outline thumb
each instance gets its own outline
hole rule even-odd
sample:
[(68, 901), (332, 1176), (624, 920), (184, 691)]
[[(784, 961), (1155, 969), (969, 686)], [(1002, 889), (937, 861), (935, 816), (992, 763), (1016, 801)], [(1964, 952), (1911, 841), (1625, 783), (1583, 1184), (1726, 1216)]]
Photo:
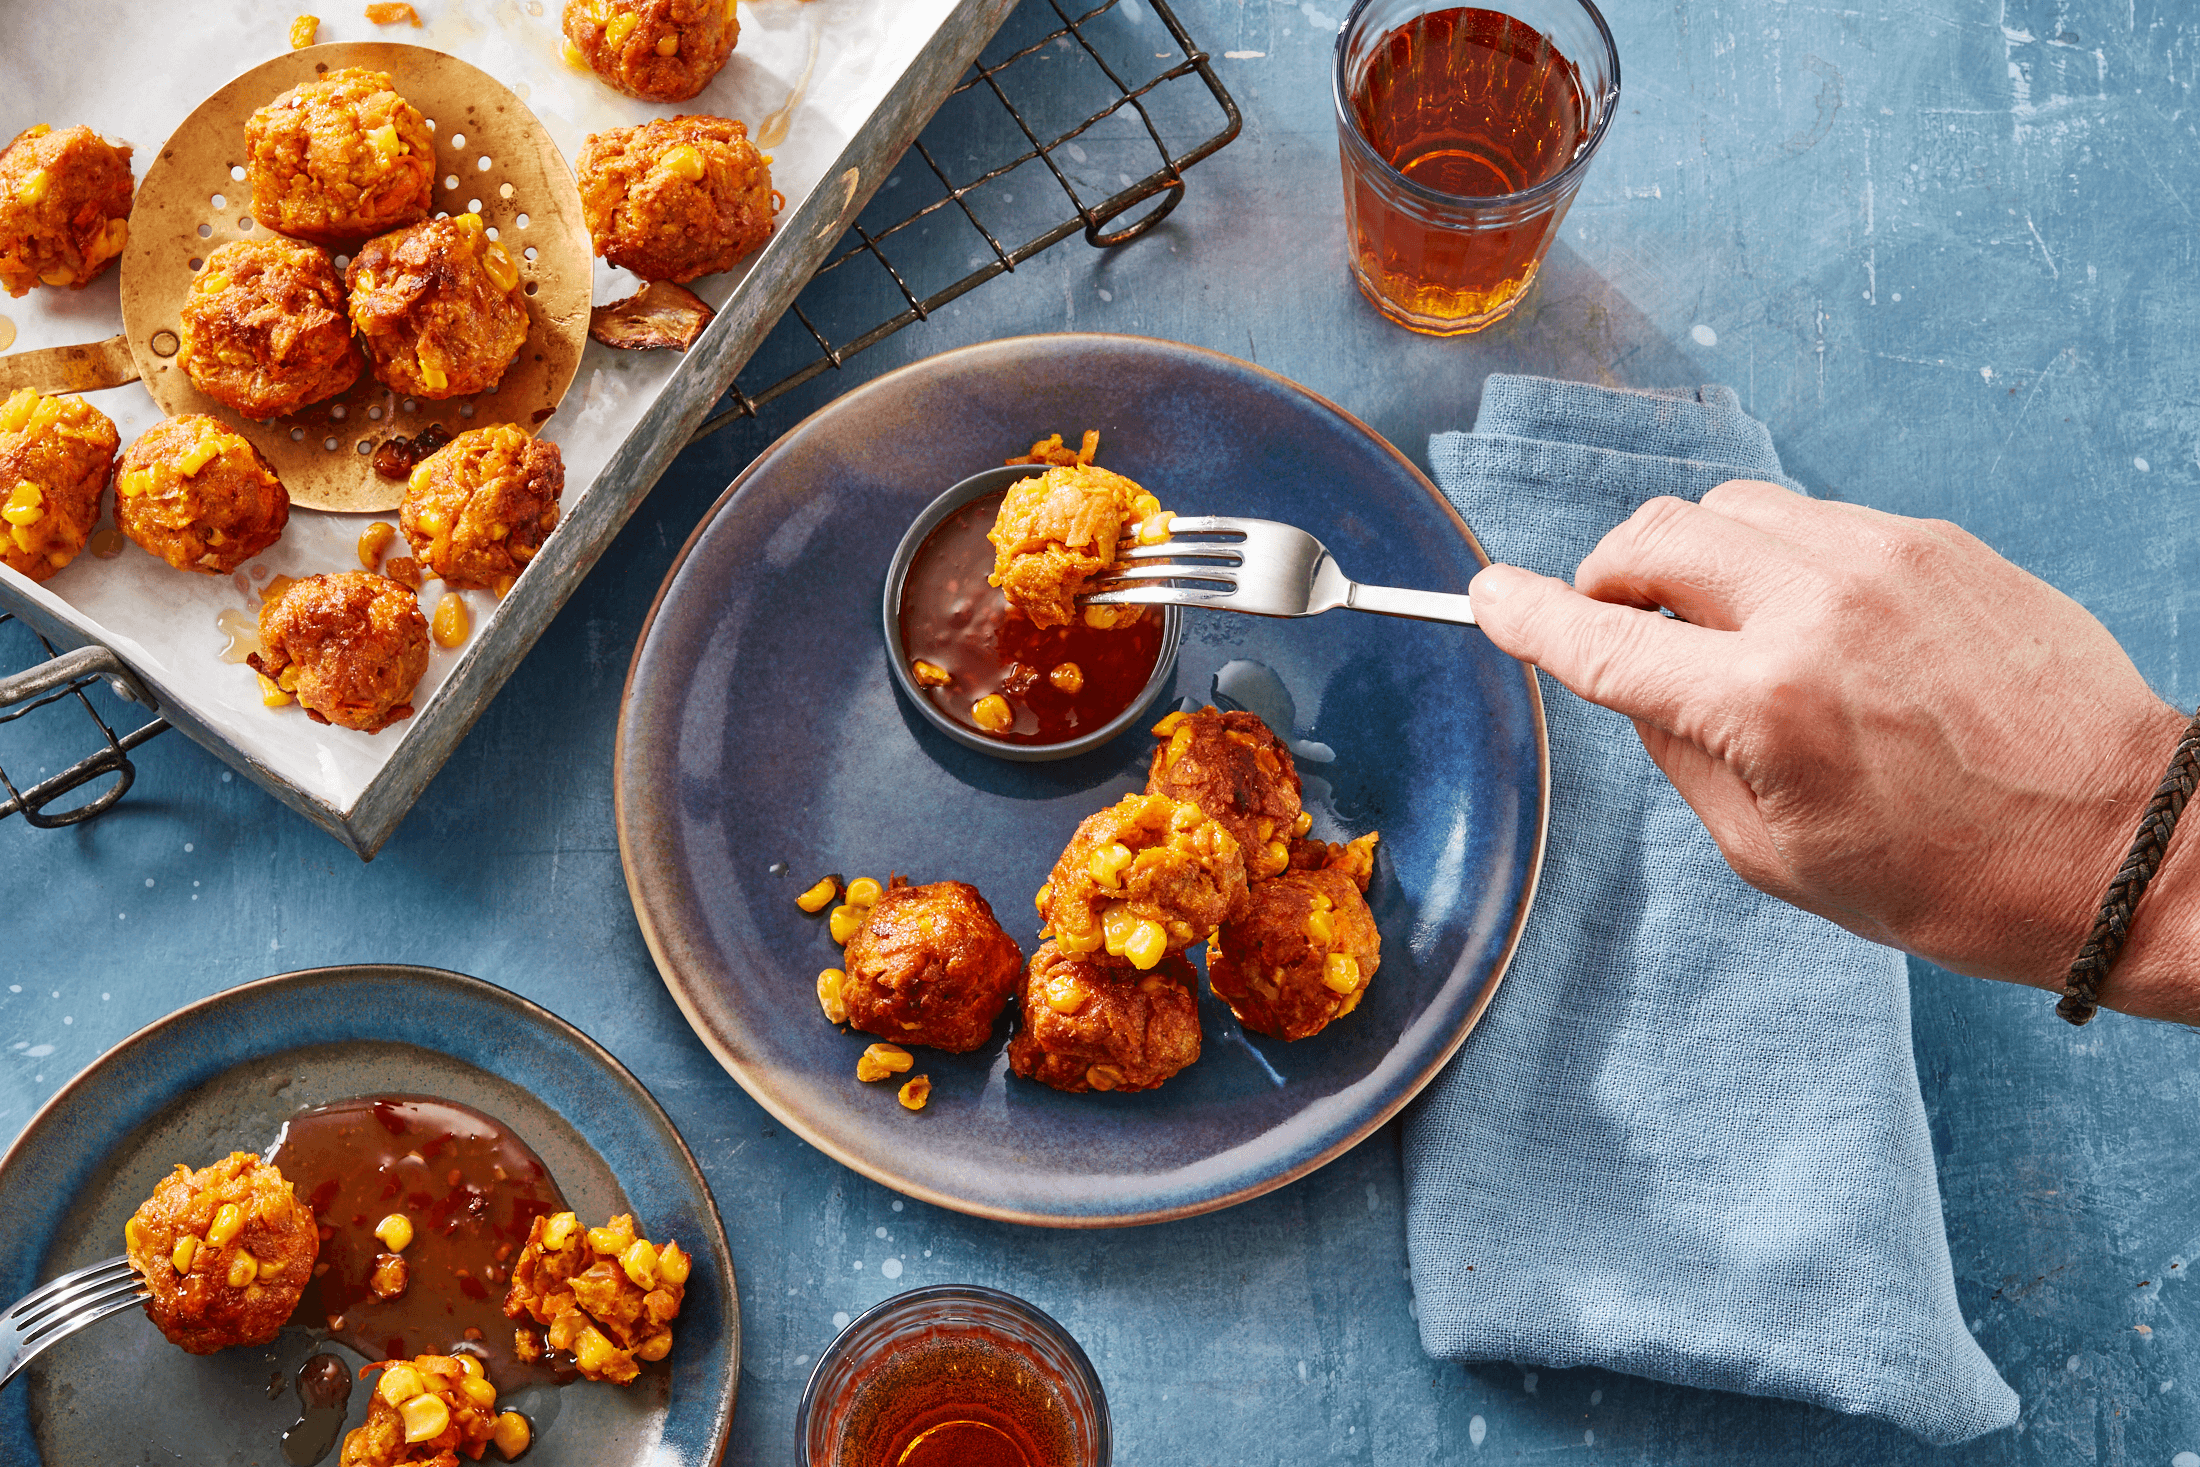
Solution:
[(1577, 695), (1629, 717), (1677, 732), (1684, 727), (1686, 711), (1709, 689), (1723, 681), (1720, 664), (1722, 633), (1680, 622), (1656, 612), (1592, 600), (1561, 581), (1512, 566), (1494, 564), (1481, 570), (1469, 587), (1478, 623), (1500, 649), (1549, 673)]

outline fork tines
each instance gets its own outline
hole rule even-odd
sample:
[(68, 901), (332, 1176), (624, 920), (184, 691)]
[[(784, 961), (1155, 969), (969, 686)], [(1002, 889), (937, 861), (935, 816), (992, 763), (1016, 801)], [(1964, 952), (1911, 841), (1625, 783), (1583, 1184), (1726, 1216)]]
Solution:
[(57, 1327), (68, 1327), (77, 1315), (131, 1303), (147, 1293), (142, 1279), (123, 1256), (60, 1277), (20, 1299), (4, 1317), (4, 1323), (21, 1333), (27, 1342)]

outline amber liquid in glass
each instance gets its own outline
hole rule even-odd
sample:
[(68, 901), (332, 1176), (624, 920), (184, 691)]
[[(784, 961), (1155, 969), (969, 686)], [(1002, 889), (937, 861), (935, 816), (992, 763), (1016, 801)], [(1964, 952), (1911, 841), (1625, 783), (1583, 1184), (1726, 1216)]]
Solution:
[[(1351, 91), (1350, 101), (1358, 126), (1376, 153), (1412, 182), (1461, 201), (1492, 201), (1533, 188), (1560, 174), (1585, 138), (1589, 112), (1578, 67), (1558, 52), (1547, 37), (1517, 19), (1493, 11), (1463, 7), (1432, 11), (1383, 37)], [(1409, 317), (1427, 321), (1485, 322), (1509, 309), (1531, 284), (1558, 218), (1552, 211), (1494, 209), (1468, 227), (1425, 220), (1385, 198), (1374, 181), (1348, 167), (1348, 186), (1354, 193), (1355, 257), (1377, 295)]]
[(857, 1387), (836, 1467), (1079, 1467), (1068, 1417), (1057, 1383), (1037, 1360), (1010, 1342), (987, 1333), (922, 1338), (895, 1352), (873, 1377)]

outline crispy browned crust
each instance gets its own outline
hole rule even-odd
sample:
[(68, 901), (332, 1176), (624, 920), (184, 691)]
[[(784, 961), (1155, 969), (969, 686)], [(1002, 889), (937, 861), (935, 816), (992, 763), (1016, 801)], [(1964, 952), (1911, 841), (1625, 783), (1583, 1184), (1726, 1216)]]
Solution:
[(1223, 712), (1209, 706), (1189, 714), (1160, 739), (1150, 761), (1146, 791), (1193, 803), (1232, 834), (1244, 851), (1251, 881), (1276, 876), (1288, 865), (1287, 840), (1301, 813), (1301, 781), (1289, 750), (1256, 713), (1239, 710)]
[[(729, 269), (766, 241), (772, 231), (774, 214), (770, 168), (739, 121), (700, 115), (684, 115), (590, 135), (577, 169), (584, 213), (596, 253), (646, 280), (684, 282)], [(692, 181), (666, 162), (675, 148), (692, 148), (703, 163), (703, 177)]]
[[(1247, 892), (1242, 850), (1228, 832), (1194, 806), (1157, 795), (1133, 794), (1083, 820), (1055, 865), (1038, 903), (1046, 934), (1057, 938), (1064, 951), (1081, 955), (1098, 951), (1104, 940), (1104, 914), (1109, 907), (1121, 904), (1132, 917), (1160, 923), (1166, 935), (1166, 951), (1175, 952), (1203, 939), (1244, 906)], [(1120, 842), (1132, 853), (1132, 861), (1108, 883), (1095, 876), (1092, 857)]]
[[(715, 77), (737, 45), (740, 28), (732, 0), (567, 0), (561, 17), (564, 35), (592, 71), (613, 88), (642, 100), (671, 103), (693, 99)], [(669, 36), (676, 48), (669, 56), (659, 49)]]
[[(421, 113), (396, 93), (390, 75), (362, 68), (344, 68), (290, 89), (253, 114), (246, 126), (247, 167), (254, 219), (277, 232), (329, 245), (349, 243), (423, 219), (433, 205), (434, 140)], [(375, 140), (385, 127), (393, 130), (382, 137), (393, 145), (386, 151)]]
[(845, 948), (843, 996), (849, 1025), (898, 1043), (926, 1046), (952, 1052), (968, 1052), (986, 1043), (1015, 989), (1024, 962), (1021, 950), (1001, 927), (981, 892), (964, 882), (944, 881), (918, 886), (897, 882), (884, 891)]
[[(276, 1337), (301, 1296), (318, 1253), (319, 1236), (311, 1211), (298, 1200), (278, 1169), (240, 1151), (198, 1171), (179, 1164), (124, 1227), (127, 1254), (150, 1288), (145, 1312), (168, 1339), (192, 1354), (204, 1354), (232, 1346), (265, 1344)], [(227, 1242), (218, 1245), (208, 1242), (208, 1232), (225, 1205), (236, 1205), (239, 1228)], [(256, 1266), (248, 1282), (233, 1286), (229, 1281), (241, 1253), (249, 1253)], [(181, 1273), (174, 1266), (177, 1243), (187, 1234), (196, 1242)]]
[[(1223, 926), (1207, 948), (1210, 988), (1231, 1007), (1245, 1028), (1285, 1041), (1309, 1037), (1357, 1006), (1380, 962), (1380, 935), (1365, 899), (1347, 871), (1329, 866), (1319, 870), (1298, 870), (1253, 885), (1248, 912)], [(1324, 982), (1329, 955), (1346, 954), (1358, 964), (1357, 986), (1344, 993)], [(1325, 942), (1309, 935), (1305, 924), (1319, 897), (1328, 901), (1333, 934)]]
[[(489, 251), (502, 248), (453, 218), (429, 219), (362, 244), (347, 273), (350, 318), (364, 338), (376, 378), (402, 394), (432, 399), (471, 395), (493, 389), (520, 352), (529, 331), (523, 288), (516, 272), (509, 287), (499, 287), (483, 262)], [(428, 373), (443, 373), (440, 386)]]
[[(1080, 615), (1073, 599), (1118, 562), (1119, 545), (1135, 517), (1133, 503), (1143, 491), (1135, 482), (1095, 465), (1054, 466), (1009, 487), (988, 538), (995, 547), (995, 568), (988, 580), (1039, 627), (1068, 625)], [(1114, 626), (1135, 623), (1142, 607), (1107, 608)]]
[[(343, 572), (302, 578), (263, 605), (258, 621), (262, 651), (247, 658), (253, 667), (293, 692), (300, 704), (322, 721), (370, 734), (412, 714), (408, 700), (428, 663), (428, 625), (413, 591), (393, 581), (360, 572)], [(297, 674), (286, 684), (282, 674), (295, 666)]]
[(564, 474), (560, 449), (508, 423), (467, 431), (413, 468), (400, 510), (400, 524), (418, 560), (452, 588), (489, 588), (523, 571), (558, 522)]
[[(65, 566), (82, 550), (99, 519), (100, 502), (120, 443), (113, 421), (77, 396), (33, 396), (35, 403), (23, 425), (12, 431), (0, 431), (0, 508), (15, 503), (27, 485), (40, 499), (39, 517), (24, 525), (0, 521), (0, 561), (36, 581), (45, 581)], [(0, 399), (0, 405), (18, 402), (21, 393)]]
[[(626, 1385), (639, 1375), (638, 1361), (662, 1360), (673, 1344), (672, 1322), (679, 1315), (686, 1283), (664, 1276), (660, 1268), (647, 1287), (626, 1273), (621, 1253), (641, 1236), (631, 1215), (612, 1216), (600, 1231), (573, 1225), (563, 1245), (550, 1247), (549, 1236), (553, 1223), (570, 1213), (535, 1218), (528, 1239), (512, 1267), (512, 1281), (502, 1308), (509, 1319), (531, 1319), (547, 1328), (545, 1341), (551, 1349), (574, 1352), (576, 1366), (586, 1377)], [(616, 1251), (597, 1253), (590, 1240), (601, 1233)], [(660, 1261), (678, 1245), (669, 1239), (655, 1251)], [(586, 1342), (582, 1336), (594, 1329), (601, 1342)]]
[(129, 147), (110, 144), (83, 125), (57, 130), (39, 124), (18, 134), (0, 154), (0, 285), (19, 298), (40, 283), (81, 288), (97, 278), (127, 242), (126, 222), (134, 198)]
[[(287, 524), (290, 498), (272, 467), (254, 446), (219, 419), (192, 413), (162, 420), (144, 433), (122, 456), (116, 470), (116, 525), (129, 539), (178, 570), (225, 575), (276, 543)], [(220, 445), (219, 453), (191, 471), (188, 456), (209, 442)]]
[(1008, 1048), (1011, 1067), (1017, 1075), (1075, 1094), (1093, 1090), (1136, 1091), (1154, 1088), (1199, 1058), (1201, 1039), (1194, 971), (1181, 955), (1171, 954), (1144, 974), (1113, 959), (1071, 957), (1047, 942), (1034, 954), (1021, 993), (1021, 1023)]
[(237, 240), (215, 249), (195, 278), (181, 313), (177, 362), (201, 391), (249, 419), (264, 421), (336, 395), (353, 384), (364, 365), (346, 310), (342, 285), (327, 254), (317, 247), (285, 239)]
[(590, 335), (597, 341), (616, 349), (639, 350), (670, 348), (685, 352), (708, 326), (715, 313), (702, 299), (684, 287), (665, 280), (647, 282), (636, 295), (592, 309)]

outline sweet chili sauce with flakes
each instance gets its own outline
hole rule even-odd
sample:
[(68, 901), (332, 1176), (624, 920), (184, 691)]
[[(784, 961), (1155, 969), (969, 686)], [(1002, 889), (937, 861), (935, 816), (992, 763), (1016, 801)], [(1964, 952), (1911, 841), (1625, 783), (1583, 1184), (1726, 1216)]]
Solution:
[[(1430, 11), (1383, 37), (1350, 89), (1349, 101), (1360, 132), (1377, 154), (1413, 183), (1461, 199), (1499, 199), (1546, 183), (1570, 163), (1593, 121), (1578, 67), (1537, 30), (1500, 12), (1463, 7)], [(1473, 230), (1422, 218), (1385, 200), (1374, 181), (1347, 170), (1347, 188), (1354, 191), (1354, 247), (1362, 269), (1382, 282), (1383, 293), (1419, 317), (1469, 317), (1501, 307), (1524, 291), (1542, 258), (1555, 219), (1547, 212), (1532, 212), (1512, 223), (1494, 217)]]
[(835, 1467), (1084, 1467), (1076, 1453), (1074, 1430), (1059, 1387), (1038, 1361), (1005, 1336), (965, 1330), (919, 1337), (900, 1346), (854, 1389)]
[[(1005, 489), (975, 499), (942, 521), (918, 548), (904, 580), (898, 622), (906, 657), (946, 670), (950, 680), (945, 686), (920, 688), (938, 710), (970, 730), (1017, 745), (1066, 742), (1107, 723), (1135, 701), (1151, 677), (1162, 642), (1162, 616), (1153, 610), (1129, 627), (1104, 631), (1075, 622), (1064, 628), (1039, 629), (986, 581), (994, 567), (994, 548), (986, 538), (1005, 496)], [(1005, 733), (984, 729), (972, 719), (972, 705), (994, 693), (1006, 698), (1015, 720)], [(1074, 663), (1083, 678), (1075, 693), (1058, 686), (1050, 675), (1065, 663)]]
[[(534, 1218), (566, 1209), (561, 1195), (542, 1160), (499, 1120), (459, 1103), (427, 1097), (388, 1095), (347, 1100), (292, 1116), (271, 1159), (315, 1214), (322, 1238), (315, 1273), (295, 1317), (373, 1360), (466, 1351), (476, 1355), (500, 1393), (558, 1378), (543, 1364), (523, 1364), (514, 1357), (514, 1325), (501, 1312), (513, 1262), (524, 1245)], [(385, 1245), (374, 1230), (390, 1213), (403, 1213), (413, 1225), (413, 1239), (402, 1252), (408, 1278), (403, 1293), (383, 1300), (368, 1285)]]

